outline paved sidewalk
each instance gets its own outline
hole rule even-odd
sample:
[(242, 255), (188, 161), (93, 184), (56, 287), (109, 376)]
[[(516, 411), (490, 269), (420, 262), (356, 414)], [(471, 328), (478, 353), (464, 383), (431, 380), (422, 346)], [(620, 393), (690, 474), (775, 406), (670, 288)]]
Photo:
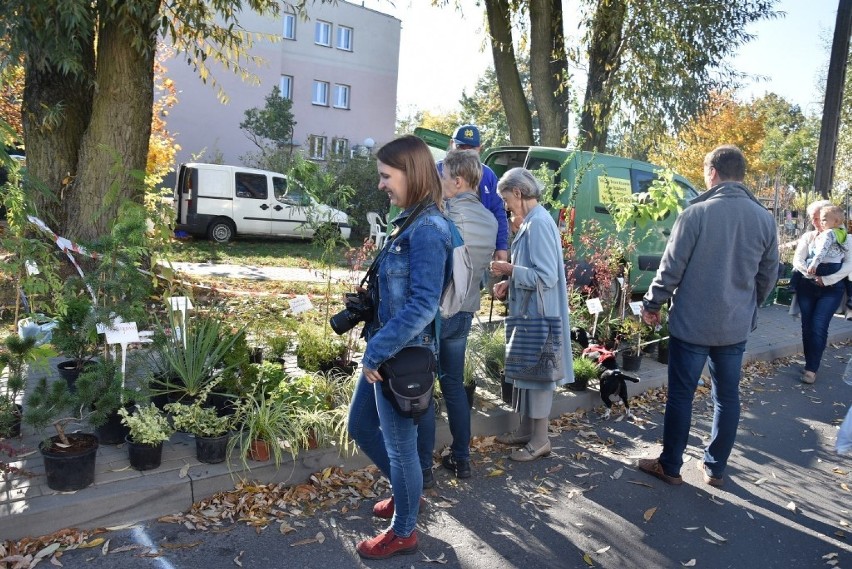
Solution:
[[(290, 267), (280, 267), (210, 263), (174, 262), (170, 265), (179, 272), (186, 273), (196, 276), (205, 276), (223, 278), (234, 278), (267, 281), (272, 280), (298, 282), (312, 282), (321, 283), (326, 281), (328, 275), (325, 271), (318, 269), (306, 269)], [(354, 275), (350, 271), (343, 269), (331, 269), (330, 275), (333, 282), (345, 282), (360, 281), (365, 272), (360, 272)]]
[[(0, 539), (12, 539), (45, 534), (67, 527), (91, 528), (129, 523), (187, 510), (192, 503), (219, 491), (233, 488), (234, 476), (242, 475), (265, 482), (303, 482), (312, 473), (332, 465), (344, 464), (346, 468), (355, 468), (368, 464), (364, 455), (340, 456), (336, 449), (321, 449), (303, 453), (294, 461), (285, 462), (279, 470), (268, 464), (259, 463), (248, 473), (240, 471), (237, 465), (209, 465), (200, 463), (194, 458), (194, 442), (188, 435), (176, 434), (165, 447), (162, 467), (152, 471), (139, 472), (129, 468), (126, 448), (103, 445), (98, 451), (96, 479), (93, 486), (74, 493), (57, 493), (47, 488), (42, 475), (29, 479), (17, 476), (7, 477), (0, 487)], [(747, 343), (746, 360), (769, 360), (801, 352), (799, 322), (786, 315), (786, 307), (777, 305), (759, 310), (759, 326)], [(477, 435), (497, 434), (510, 428), (511, 415), (501, 405), (484, 412), (479, 404), (473, 418), (472, 432)], [(585, 392), (559, 392), (554, 404), (553, 416), (579, 409), (592, 409), (601, 405), (598, 392), (591, 389)], [(42, 459), (36, 448), (39, 438), (25, 425), (23, 438), (12, 442), (33, 451), (12, 465), (40, 474), (44, 472)], [(640, 371), (641, 383), (628, 385), (632, 394), (665, 384), (666, 367), (646, 358)], [(830, 343), (852, 338), (852, 323), (837, 316), (831, 323), (829, 334)], [(439, 421), (437, 444), (447, 443), (450, 438), (445, 421)]]

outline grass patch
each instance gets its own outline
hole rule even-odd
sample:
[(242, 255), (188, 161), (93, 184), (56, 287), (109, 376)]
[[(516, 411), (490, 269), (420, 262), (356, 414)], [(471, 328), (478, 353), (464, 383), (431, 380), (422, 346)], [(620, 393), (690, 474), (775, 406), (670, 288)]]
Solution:
[[(294, 239), (274, 238), (258, 239), (239, 239), (226, 244), (220, 244), (201, 239), (194, 239), (186, 241), (174, 241), (171, 256), (171, 261), (182, 262), (210, 262), (214, 263), (297, 268), (310, 268), (319, 265), (321, 261), (322, 250), (320, 246), (308, 241)], [(340, 247), (334, 254), (331, 260), (335, 267), (348, 268), (345, 256), (347, 247)]]

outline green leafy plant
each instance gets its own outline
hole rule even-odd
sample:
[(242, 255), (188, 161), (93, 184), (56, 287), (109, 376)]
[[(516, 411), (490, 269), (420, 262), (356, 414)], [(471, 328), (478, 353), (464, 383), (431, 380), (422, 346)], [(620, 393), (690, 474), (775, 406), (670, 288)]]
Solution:
[(586, 387), (591, 380), (600, 378), (601, 370), (597, 363), (585, 357), (575, 357), (573, 361), (574, 383), (578, 386)]
[(16, 406), (18, 399), (25, 387), (28, 367), (35, 369), (43, 368), (48, 358), (56, 354), (49, 345), (37, 345), (36, 337), (22, 338), (15, 333), (6, 337), (0, 346), (0, 376), (5, 371), (5, 381), (0, 392), (0, 438), (7, 436), (19, 411)]
[(152, 402), (147, 406), (139, 406), (131, 413), (122, 407), (117, 410), (122, 419), (122, 423), (130, 429), (130, 438), (134, 443), (155, 446), (168, 440), (174, 431), (165, 415)]
[(674, 172), (670, 169), (664, 169), (658, 173), (658, 177), (652, 181), (646, 192), (624, 196), (620, 199), (613, 199), (606, 204), (619, 231), (625, 230), (630, 223), (636, 223), (639, 227), (644, 228), (650, 223), (664, 219), (668, 215), (679, 213), (683, 208), (683, 189), (674, 181)]
[(200, 401), (196, 400), (193, 404), (189, 405), (177, 402), (165, 405), (165, 410), (171, 414), (175, 429), (198, 436), (207, 437), (217, 437), (229, 433), (232, 417), (228, 416), (219, 417), (215, 408), (202, 406)]
[(342, 360), (346, 351), (346, 344), (339, 338), (331, 335), (325, 326), (322, 327), (306, 323), (297, 331), (297, 338), (298, 344), (295, 352), (297, 357), (297, 365), (306, 371), (312, 372), (321, 371), (329, 369)]
[(238, 403), (233, 423), (237, 426), (236, 435), (229, 440), (227, 452), (230, 458), (239, 448), (239, 460), (245, 470), (250, 471), (247, 453), (252, 443), (256, 441), (265, 442), (269, 447), (272, 459), (276, 467), (280, 467), (285, 450), (294, 458), (299, 451), (297, 442), (305, 437), (299, 433), (297, 423), (287, 403), (283, 400), (265, 396), (261, 393), (257, 393), (243, 399)]
[(52, 343), (58, 351), (75, 362), (77, 370), (81, 370), (86, 362), (92, 359), (97, 352), (98, 335), (96, 331), (94, 314), (92, 308), (92, 300), (83, 294), (69, 294), (60, 310), (57, 320), (57, 325), (52, 334)]

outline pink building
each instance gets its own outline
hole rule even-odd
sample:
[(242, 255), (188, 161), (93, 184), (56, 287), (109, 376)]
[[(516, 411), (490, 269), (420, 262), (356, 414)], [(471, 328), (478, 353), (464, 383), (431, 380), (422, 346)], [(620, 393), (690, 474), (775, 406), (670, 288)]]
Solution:
[(228, 101), (220, 102), (218, 89), (209, 83), (204, 84), (180, 56), (167, 62), (168, 76), (175, 81), (179, 101), (169, 113), (166, 124), (182, 148), (177, 157), (178, 163), (196, 160), (238, 165), (242, 156), (257, 149), (239, 128), (246, 109), (264, 106), (264, 99), (277, 84), (283, 95), (293, 100), (292, 110), (296, 123), (293, 141), (310, 159), (324, 160), (331, 154), (349, 154), (353, 149), (371, 141), (378, 146), (394, 138), (401, 23), (397, 18), (341, 0), (336, 5), (316, 3), (309, 6), (307, 20), (296, 14), (284, 12), (275, 20), (247, 12), (239, 21), (247, 31), (274, 35), (281, 38), (276, 42), (256, 38), (250, 54), (263, 59), (263, 65), (248, 67), (261, 83), (253, 84), (216, 64), (211, 64), (212, 72)]

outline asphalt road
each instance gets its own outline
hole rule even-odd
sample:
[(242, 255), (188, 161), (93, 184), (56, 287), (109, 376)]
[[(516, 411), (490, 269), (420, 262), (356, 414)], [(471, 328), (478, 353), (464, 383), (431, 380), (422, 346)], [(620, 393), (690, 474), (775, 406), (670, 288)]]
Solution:
[(214, 569), (235, 568), (437, 567), (482, 569), (513, 568), (661, 568), (691, 566), (705, 568), (823, 568), (852, 566), (852, 456), (840, 457), (833, 451), (837, 428), (852, 400), (852, 389), (839, 379), (852, 347), (829, 348), (816, 385), (804, 386), (796, 380), (800, 367), (792, 358), (786, 366), (770, 369), (766, 363), (743, 387), (743, 413), (736, 446), (723, 489), (705, 486), (695, 465), (710, 428), (709, 396), (697, 402), (683, 486), (671, 487), (634, 469), (635, 458), (656, 455), (662, 431), (662, 404), (654, 395), (634, 401), (639, 421), (564, 416), (552, 424), (560, 432), (552, 437), (553, 455), (528, 465), (508, 462), (509, 449), (498, 445), (474, 454), (474, 478), (459, 482), (439, 468), (437, 488), (428, 492), (429, 505), (419, 519), (420, 553), (384, 561), (362, 562), (354, 551), (355, 543), (384, 529), (384, 524), (370, 515), (371, 500), (346, 513), (335, 507), (289, 522), (295, 531), (282, 535), (277, 522), (260, 531), (239, 522), (216, 531), (192, 531), (182, 525), (154, 521), (106, 534), (108, 554), (100, 547), (65, 552), (59, 561), (66, 567), (109, 568)]

